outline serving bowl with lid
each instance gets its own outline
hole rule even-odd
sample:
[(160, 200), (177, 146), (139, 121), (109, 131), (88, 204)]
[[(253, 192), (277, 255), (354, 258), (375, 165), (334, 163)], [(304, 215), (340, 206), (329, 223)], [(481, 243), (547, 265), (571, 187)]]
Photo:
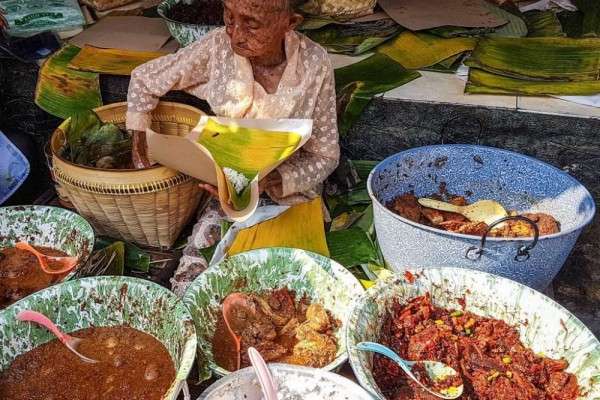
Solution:
[[(595, 203), (590, 193), (582, 184), (565, 172), (528, 156), (495, 148), (470, 145), (438, 145), (415, 148), (398, 153), (382, 161), (370, 174), (367, 185), (374, 209), (374, 222), (378, 241), (385, 260), (397, 272), (409, 267), (427, 267), (448, 266), (474, 269), (501, 275), (540, 290), (545, 289), (560, 270), (585, 226), (590, 223), (595, 213)], [(398, 215), (386, 207), (394, 198), (408, 192), (413, 192), (418, 197), (426, 197), (440, 191), (441, 184), (449, 194), (465, 196), (469, 203), (484, 199), (496, 200), (507, 209), (520, 213), (539, 212), (552, 215), (561, 225), (561, 232), (547, 236), (518, 238), (480, 237), (449, 232), (417, 223)]]

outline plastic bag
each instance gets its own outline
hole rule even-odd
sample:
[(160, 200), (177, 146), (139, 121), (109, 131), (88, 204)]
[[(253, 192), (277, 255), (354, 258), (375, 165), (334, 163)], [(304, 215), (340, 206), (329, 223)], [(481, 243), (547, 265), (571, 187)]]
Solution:
[(61, 31), (73, 29), (81, 26), (85, 24), (85, 20), (77, 1), (78, 0), (0, 0), (0, 6), (8, 23), (8, 31), (9, 35), (19, 37), (26, 37), (47, 31)]

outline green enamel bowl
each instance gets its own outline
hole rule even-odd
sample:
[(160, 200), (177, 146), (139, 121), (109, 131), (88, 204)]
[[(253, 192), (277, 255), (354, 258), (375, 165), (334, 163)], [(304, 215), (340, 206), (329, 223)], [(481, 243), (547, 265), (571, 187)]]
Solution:
[(0, 370), (6, 369), (15, 358), (55, 338), (47, 331), (37, 325), (16, 321), (16, 315), (23, 310), (32, 310), (45, 314), (67, 333), (93, 326), (105, 327), (126, 325), (153, 336), (165, 346), (173, 360), (176, 372), (176, 378), (162, 398), (164, 400), (175, 400), (186, 379), (193, 364), (196, 346), (196, 336), (193, 322), (189, 313), (178, 297), (165, 288), (146, 280), (125, 277), (108, 276), (73, 280), (56, 285), (33, 294), (17, 302), (0, 312)]
[(446, 267), (411, 270), (415, 281), (411, 282), (403, 275), (393, 275), (381, 281), (367, 291), (353, 306), (346, 332), (346, 344), (351, 365), (360, 384), (379, 399), (385, 400), (372, 375), (372, 354), (356, 350), (357, 343), (364, 341), (378, 341), (381, 326), (387, 310), (394, 298), (404, 303), (415, 297), (430, 293), (433, 302), (438, 306), (450, 309), (461, 309), (460, 301), (465, 300), (466, 310), (481, 316), (503, 320), (517, 329), (524, 344), (535, 352), (556, 359), (563, 358), (569, 362), (568, 372), (575, 374), (582, 390), (579, 400), (600, 400), (600, 342), (582, 322), (560, 305), (537, 291), (509, 279), (483, 272), (459, 268)]
[(157, 8), (157, 12), (164, 20), (171, 34), (183, 48), (199, 39), (214, 29), (220, 27), (217, 25), (202, 25), (185, 23), (170, 19), (167, 15), (169, 10), (174, 5), (184, 0), (164, 0)]
[(56, 249), (64, 252), (71, 256), (79, 256), (79, 263), (63, 280), (70, 280), (75, 274), (78, 267), (84, 265), (93, 250), (95, 238), (93, 229), (89, 223), (78, 214), (62, 208), (46, 206), (13, 206), (11, 207), (0, 207), (0, 248), (12, 247), (16, 243), (20, 241), (26, 241), (32, 244)]
[(212, 342), (223, 299), (232, 292), (240, 291), (250, 293), (257, 293), (286, 287), (296, 292), (297, 297), (305, 295), (313, 302), (321, 304), (343, 323), (337, 333), (338, 351), (335, 360), (323, 369), (328, 370), (336, 370), (348, 359), (343, 334), (352, 301), (363, 293), (363, 288), (355, 277), (345, 268), (331, 259), (304, 250), (285, 248), (268, 248), (237, 254), (208, 269), (197, 278), (187, 290), (183, 300), (190, 311), (195, 324), (198, 340), (198, 364), (201, 381), (211, 377), (211, 371), (218, 376), (224, 376), (231, 373), (216, 364), (212, 352)]

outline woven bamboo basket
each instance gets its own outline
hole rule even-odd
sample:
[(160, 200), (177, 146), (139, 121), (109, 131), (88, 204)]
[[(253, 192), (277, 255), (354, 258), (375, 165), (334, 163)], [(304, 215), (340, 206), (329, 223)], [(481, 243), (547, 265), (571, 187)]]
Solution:
[[(65, 130), (70, 120), (65, 120), (53, 134), (51, 139), (52, 165), (54, 178), (62, 195), (67, 196), (78, 212), (88, 220), (100, 234), (147, 246), (165, 249), (172, 247), (183, 229), (196, 210), (203, 194), (195, 179), (160, 165), (141, 170), (109, 170), (86, 167), (69, 162), (60, 156), (60, 150), (65, 142)], [(185, 136), (197, 123), (203, 112), (195, 108), (177, 103), (161, 102), (152, 114), (152, 129), (162, 134)], [(127, 103), (114, 103), (95, 110), (101, 120), (115, 124), (123, 129), (125, 124)]]

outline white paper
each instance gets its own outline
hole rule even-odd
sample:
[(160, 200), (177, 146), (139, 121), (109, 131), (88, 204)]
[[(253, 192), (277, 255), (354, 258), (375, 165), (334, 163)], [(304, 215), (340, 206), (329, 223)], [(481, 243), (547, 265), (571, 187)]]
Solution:
[(534, 10), (547, 10), (558, 7), (570, 11), (576, 11), (577, 7), (569, 0), (539, 0), (523, 3), (519, 3), (519, 11), (524, 12)]

